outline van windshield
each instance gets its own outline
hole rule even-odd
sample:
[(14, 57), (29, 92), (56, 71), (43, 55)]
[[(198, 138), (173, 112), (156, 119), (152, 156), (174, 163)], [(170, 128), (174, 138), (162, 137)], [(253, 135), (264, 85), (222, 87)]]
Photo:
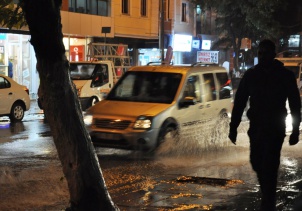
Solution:
[(162, 103), (170, 104), (174, 99), (180, 83), (182, 75), (178, 73), (172, 73), (150, 72), (134, 72), (130, 71), (125, 73), (124, 77), (120, 79), (116, 85), (106, 98), (108, 100), (128, 101), (139, 102)]
[(80, 64), (70, 64), (70, 69), (69, 67), (71, 79), (76, 80), (86, 80), (91, 79), (92, 75), (93, 72), (96, 66), (96, 64), (82, 64), (78, 63)]

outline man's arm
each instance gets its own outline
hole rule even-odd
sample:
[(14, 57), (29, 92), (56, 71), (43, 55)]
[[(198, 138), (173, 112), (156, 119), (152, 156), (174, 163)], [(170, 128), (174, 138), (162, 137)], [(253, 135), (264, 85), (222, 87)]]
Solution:
[(236, 143), (237, 135), (237, 129), (241, 121), (242, 115), (246, 106), (248, 98), (249, 98), (247, 82), (247, 74), (245, 74), (241, 80), (238, 87), (237, 91), (235, 95), (234, 104), (231, 116), (230, 128), (229, 135), (230, 140), (235, 144)]
[(293, 73), (291, 71), (288, 87), (289, 87), (288, 92), (288, 101), (291, 114), (292, 118), (292, 126), (293, 128), (291, 136), (289, 141), (290, 145), (294, 145), (298, 143), (299, 141), (299, 128), (301, 120), (301, 102), (300, 93), (297, 86), (295, 77)]

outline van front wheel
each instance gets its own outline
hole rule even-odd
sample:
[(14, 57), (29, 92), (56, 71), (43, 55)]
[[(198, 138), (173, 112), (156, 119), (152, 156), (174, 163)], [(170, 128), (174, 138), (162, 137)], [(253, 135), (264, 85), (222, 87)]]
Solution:
[(162, 143), (169, 140), (176, 141), (178, 140), (178, 132), (176, 128), (169, 126), (164, 128), (160, 131), (160, 133), (158, 139), (158, 146)]

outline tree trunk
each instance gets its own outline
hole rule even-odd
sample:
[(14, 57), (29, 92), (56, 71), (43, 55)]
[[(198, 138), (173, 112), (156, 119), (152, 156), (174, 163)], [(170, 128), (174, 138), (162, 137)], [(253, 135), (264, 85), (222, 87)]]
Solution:
[(76, 90), (70, 78), (68, 70), (69, 63), (65, 55), (65, 48), (63, 42), (63, 38), (60, 11), (61, 0), (21, 0), (23, 10), (30, 30), (31, 38), (31, 43), (35, 50), (37, 61), (37, 69), (39, 73), (41, 90), (43, 94), (43, 107), (49, 123), (56, 148), (63, 168), (63, 172), (67, 181), (70, 194), (70, 210), (119, 210), (112, 201), (107, 189), (92, 142), (83, 122), (83, 118)]

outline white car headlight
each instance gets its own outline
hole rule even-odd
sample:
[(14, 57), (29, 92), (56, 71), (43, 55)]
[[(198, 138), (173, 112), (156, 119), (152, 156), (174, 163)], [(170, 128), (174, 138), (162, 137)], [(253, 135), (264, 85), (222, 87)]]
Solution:
[(152, 122), (150, 117), (142, 116), (138, 118), (134, 124), (134, 129), (147, 129), (151, 128)]
[(84, 112), (83, 116), (85, 125), (88, 126), (90, 126), (92, 124), (93, 116), (89, 114), (85, 114)]

